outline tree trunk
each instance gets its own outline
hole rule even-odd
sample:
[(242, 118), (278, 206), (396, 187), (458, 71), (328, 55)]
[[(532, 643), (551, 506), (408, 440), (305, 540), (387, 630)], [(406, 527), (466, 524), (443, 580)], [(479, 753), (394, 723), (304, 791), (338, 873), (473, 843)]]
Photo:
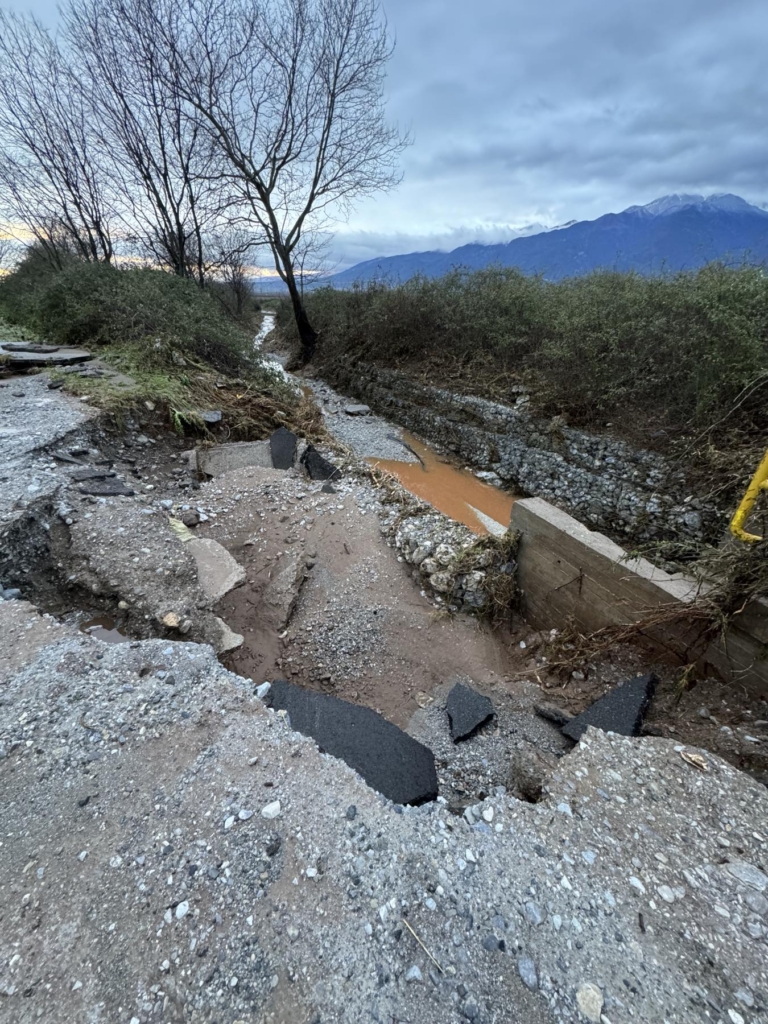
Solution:
[(286, 284), (288, 288), (301, 345), (300, 365), (305, 366), (311, 361), (315, 353), (318, 335), (311, 325), (299, 290), (292, 271), (286, 275)]

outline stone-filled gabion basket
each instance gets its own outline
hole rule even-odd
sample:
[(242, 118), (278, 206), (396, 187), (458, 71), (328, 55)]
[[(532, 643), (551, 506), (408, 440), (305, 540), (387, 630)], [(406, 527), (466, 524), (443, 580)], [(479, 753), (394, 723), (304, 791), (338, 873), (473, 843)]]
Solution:
[(517, 537), (510, 531), (502, 538), (478, 537), (462, 524), (456, 523), (440, 513), (416, 503), (416, 507), (399, 516), (390, 528), (389, 535), (404, 561), (413, 566), (415, 578), (434, 599), (451, 610), (461, 610), (496, 616), (514, 608), (515, 591)]

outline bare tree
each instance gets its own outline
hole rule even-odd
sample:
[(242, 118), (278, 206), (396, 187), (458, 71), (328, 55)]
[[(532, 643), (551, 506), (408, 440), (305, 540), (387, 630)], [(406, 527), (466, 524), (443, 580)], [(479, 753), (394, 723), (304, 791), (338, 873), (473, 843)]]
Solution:
[(208, 263), (207, 272), (210, 278), (226, 286), (222, 295), (216, 292), (233, 315), (240, 318), (245, 314), (248, 299), (255, 295), (250, 282), (249, 267), (255, 252), (267, 243), (260, 234), (256, 236), (246, 230), (229, 224), (224, 230), (208, 239), (207, 250)]
[(302, 346), (303, 362), (311, 360), (318, 339), (307, 315), (296, 271), (296, 255), (302, 251), (302, 238), (318, 215), (343, 212), (357, 199), (397, 184), (396, 163), (405, 141), (384, 117), (383, 90), (386, 66), (392, 51), (377, 0), (116, 0), (125, 25), (151, 49), (155, 73), (177, 92), (220, 150), (223, 172), (269, 243), (276, 270), (288, 289)]
[(9, 232), (0, 226), (0, 274), (10, 269), (17, 257), (18, 253), (17, 246), (13, 237)]
[(7, 217), (18, 222), (45, 247), (51, 247), (55, 235), (65, 235), (77, 254), (87, 260), (111, 261), (113, 254), (110, 220), (111, 211), (103, 174), (96, 158), (97, 149), (87, 102), (59, 47), (37, 21), (0, 11), (0, 200)]
[(223, 179), (212, 162), (219, 155), (197, 119), (189, 117), (181, 91), (156, 73), (154, 46), (133, 32), (122, 17), (120, 0), (74, 0), (63, 10), (64, 22), (70, 51), (78, 65), (93, 112), (96, 129), (114, 164), (114, 172), (121, 185), (124, 224), (129, 237), (138, 238), (144, 252), (179, 276), (192, 276), (203, 284), (207, 259), (205, 251), (206, 234), (216, 228), (229, 199), (222, 191)]

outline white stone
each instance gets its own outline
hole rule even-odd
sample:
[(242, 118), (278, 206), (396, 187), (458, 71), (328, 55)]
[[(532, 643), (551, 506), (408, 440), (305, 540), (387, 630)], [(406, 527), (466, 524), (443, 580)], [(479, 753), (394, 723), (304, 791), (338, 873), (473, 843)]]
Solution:
[(603, 1006), (603, 995), (601, 990), (595, 985), (589, 982), (584, 982), (578, 987), (576, 995), (577, 1003), (582, 1014), (589, 1020), (599, 1024)]
[(181, 920), (186, 916), (189, 911), (189, 904), (186, 900), (179, 903), (176, 908), (175, 915), (177, 920)]
[(263, 818), (272, 820), (281, 815), (281, 804), (279, 799), (268, 804), (262, 809), (261, 814)]

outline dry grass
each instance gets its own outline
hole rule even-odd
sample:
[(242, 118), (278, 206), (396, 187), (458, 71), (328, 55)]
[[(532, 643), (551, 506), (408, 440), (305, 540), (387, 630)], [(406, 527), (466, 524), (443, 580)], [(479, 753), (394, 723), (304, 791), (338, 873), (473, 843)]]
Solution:
[(81, 378), (73, 374), (58, 374), (67, 390), (79, 396), (87, 396), (93, 406), (104, 410), (119, 422), (136, 408), (152, 408), (164, 413), (170, 426), (178, 433), (189, 433), (212, 438), (200, 414), (207, 410), (222, 410), (222, 426), (216, 430), (216, 441), (245, 441), (265, 438), (281, 425), (312, 441), (320, 440), (325, 436), (321, 414), (312, 401), (303, 394), (299, 396), (287, 385), (259, 367), (235, 377), (225, 376), (199, 360), (187, 360), (187, 365), (181, 368), (172, 365), (145, 367), (137, 350), (125, 349), (105, 349), (102, 359), (130, 379), (130, 383), (121, 383), (109, 378)]

